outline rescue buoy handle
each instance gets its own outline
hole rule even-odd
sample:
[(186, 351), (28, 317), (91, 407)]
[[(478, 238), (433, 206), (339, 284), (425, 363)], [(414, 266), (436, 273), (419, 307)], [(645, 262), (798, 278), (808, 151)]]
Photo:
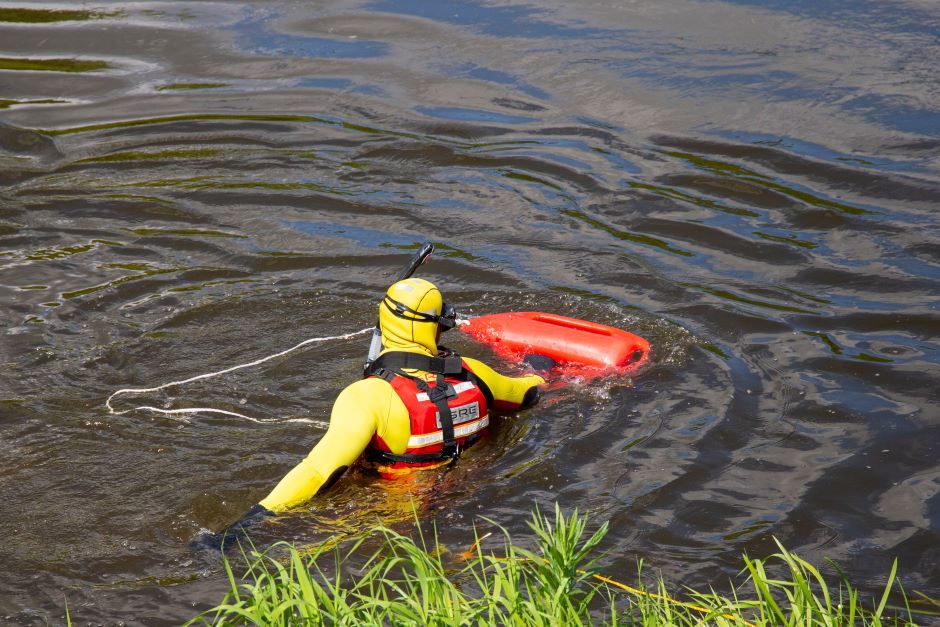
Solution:
[(589, 322), (549, 313), (538, 313), (530, 318), (547, 324), (555, 325), (559, 327), (568, 328), (609, 337), (612, 335), (611, 328)]

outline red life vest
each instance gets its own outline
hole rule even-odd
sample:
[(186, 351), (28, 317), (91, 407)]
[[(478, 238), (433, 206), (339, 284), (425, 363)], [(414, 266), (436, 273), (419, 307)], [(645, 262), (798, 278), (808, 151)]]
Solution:
[[(457, 355), (449, 355), (445, 369), (444, 358), (432, 358), (413, 354), (389, 353), (379, 358), (368, 374), (388, 380), (409, 412), (411, 432), (406, 450), (401, 454), (394, 454), (377, 434), (373, 436), (368, 452), (370, 458), (393, 468), (435, 465), (456, 458), (462, 450), (478, 439), (489, 425), (489, 410), (492, 403), (492, 396), (486, 386)], [(402, 372), (402, 367), (413, 367), (436, 375), (434, 382)]]

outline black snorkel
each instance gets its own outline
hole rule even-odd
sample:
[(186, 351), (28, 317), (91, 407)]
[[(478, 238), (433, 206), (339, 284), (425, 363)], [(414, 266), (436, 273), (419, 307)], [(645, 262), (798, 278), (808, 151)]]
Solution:
[[(425, 242), (418, 252), (414, 255), (409, 264), (394, 282), (402, 281), (412, 276), (419, 266), (423, 264), (434, 251), (434, 245), (430, 242)], [(367, 359), (364, 369), (367, 369), (370, 364), (376, 359), (381, 351), (381, 332), (378, 320), (373, 331), (371, 342)]]

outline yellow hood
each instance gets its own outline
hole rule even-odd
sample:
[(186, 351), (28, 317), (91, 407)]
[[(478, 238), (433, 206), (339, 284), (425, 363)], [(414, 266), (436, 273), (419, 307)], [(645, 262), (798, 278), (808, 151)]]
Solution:
[[(379, 305), (379, 324), (382, 334), (383, 352), (393, 350), (420, 353), (433, 356), (437, 354), (438, 323), (411, 318), (406, 312), (403, 317), (396, 316), (388, 307), (384, 299)], [(442, 312), (443, 300), (440, 292), (435, 285), (426, 280), (418, 278), (410, 278), (393, 284), (387, 291), (387, 298), (397, 301), (418, 312), (439, 316)]]

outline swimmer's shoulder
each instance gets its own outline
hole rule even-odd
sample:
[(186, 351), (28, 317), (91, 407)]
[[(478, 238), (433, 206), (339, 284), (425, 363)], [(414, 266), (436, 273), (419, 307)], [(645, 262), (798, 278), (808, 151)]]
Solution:
[(386, 403), (389, 396), (395, 392), (392, 387), (386, 380), (376, 377), (370, 377), (358, 380), (348, 385), (340, 394), (340, 398), (347, 397), (343, 400), (356, 400), (365, 404)]

